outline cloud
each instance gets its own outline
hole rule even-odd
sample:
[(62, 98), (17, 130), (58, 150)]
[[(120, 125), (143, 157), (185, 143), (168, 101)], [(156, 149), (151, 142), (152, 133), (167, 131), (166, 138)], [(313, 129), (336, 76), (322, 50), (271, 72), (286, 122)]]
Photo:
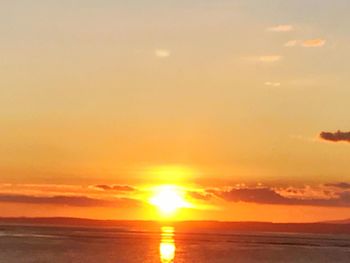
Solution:
[(265, 187), (266, 188), (254, 188), (232, 189), (227, 191), (209, 190), (210, 192), (214, 194), (218, 197), (231, 202), (243, 202), (263, 204), (280, 205), (290, 205), (313, 206), (336, 207), (350, 207), (350, 192), (345, 191), (345, 192), (338, 193), (335, 197), (323, 198), (319, 198), (315, 197), (313, 198), (291, 197), (286, 197), (282, 195), (275, 190), (274, 189)]
[(326, 44), (326, 40), (322, 39), (308, 39), (310, 40), (306, 40), (301, 43), (302, 46), (305, 47), (321, 47), (325, 45)]
[(336, 142), (350, 142), (350, 132), (343, 132), (339, 130), (336, 132), (324, 132), (324, 131), (319, 134), (320, 138), (327, 141)]
[(278, 87), (282, 84), (279, 82), (265, 82), (264, 85), (274, 87)]
[(13, 203), (37, 204), (58, 205), (62, 205), (80, 207), (111, 207), (126, 206), (135, 205), (139, 203), (139, 201), (132, 199), (122, 198), (110, 200), (97, 199), (84, 196), (35, 196), (16, 194), (0, 194), (0, 202)]
[(343, 189), (350, 189), (350, 183), (342, 182), (338, 182), (340, 183), (329, 183), (324, 185), (327, 187), (333, 187)]
[(170, 56), (171, 54), (170, 50), (164, 49), (156, 49), (155, 51), (155, 55), (160, 58), (165, 58)]
[(294, 30), (294, 27), (291, 25), (287, 24), (283, 24), (281, 25), (277, 25), (269, 28), (266, 30), (273, 32), (289, 32)]
[(281, 55), (276, 55), (272, 54), (274, 55), (268, 55), (254, 56), (250, 56), (242, 57), (243, 60), (247, 62), (256, 64), (257, 63), (263, 63), (270, 64), (275, 63), (279, 61), (283, 58)]
[(307, 48), (320, 47), (324, 46), (326, 44), (326, 40), (322, 39), (310, 39), (308, 40), (291, 40), (287, 41), (284, 45), (286, 47), (294, 47), (299, 46)]
[(291, 40), (287, 42), (286, 42), (284, 46), (287, 47), (292, 47), (296, 46), (301, 42), (297, 40)]
[(204, 201), (208, 201), (212, 198), (212, 194), (199, 192), (197, 191), (188, 191), (187, 193), (191, 198)]
[(100, 190), (109, 191), (116, 191), (127, 192), (131, 192), (136, 190), (135, 188), (127, 185), (109, 185), (102, 184), (98, 185), (94, 185), (93, 187)]
[(238, 202), (240, 201), (245, 202), (263, 203), (272, 204), (280, 204), (285, 203), (285, 198), (268, 188), (245, 188), (241, 189), (232, 189), (228, 191), (212, 191), (212, 193), (221, 198), (227, 201)]
[(268, 63), (272, 62), (276, 62), (282, 59), (282, 56), (278, 55), (270, 55), (266, 56), (262, 56), (258, 57), (258, 60), (262, 62), (268, 62)]

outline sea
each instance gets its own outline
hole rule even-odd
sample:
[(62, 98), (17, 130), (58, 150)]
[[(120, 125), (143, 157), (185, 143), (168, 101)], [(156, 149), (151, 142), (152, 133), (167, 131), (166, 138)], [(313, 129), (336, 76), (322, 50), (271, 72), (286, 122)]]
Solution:
[(184, 263), (245, 263), (266, 262), (271, 263), (278, 262), (289, 263), (334, 262), (350, 262), (350, 235), (281, 233), (255, 232), (208, 231), (204, 229), (194, 232), (188, 231), (184, 232), (178, 231), (172, 226), (161, 226), (157, 229), (148, 230), (140, 228), (114, 227), (82, 227), (15, 225), (0, 225), (0, 263), (67, 263), (71, 262), (84, 263)]

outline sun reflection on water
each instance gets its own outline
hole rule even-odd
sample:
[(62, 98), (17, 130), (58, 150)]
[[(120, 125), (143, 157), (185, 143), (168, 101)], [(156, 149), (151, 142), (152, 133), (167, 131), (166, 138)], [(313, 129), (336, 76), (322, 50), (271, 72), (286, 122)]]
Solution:
[(161, 233), (160, 252), (160, 259), (162, 263), (170, 263), (174, 262), (176, 246), (175, 247), (174, 236), (174, 228), (172, 227), (162, 227), (161, 229)]

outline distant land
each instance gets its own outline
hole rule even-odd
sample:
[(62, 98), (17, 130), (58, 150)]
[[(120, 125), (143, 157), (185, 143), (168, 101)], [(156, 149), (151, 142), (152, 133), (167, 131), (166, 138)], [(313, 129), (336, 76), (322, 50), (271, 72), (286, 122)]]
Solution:
[(210, 221), (178, 221), (174, 222), (166, 221), (137, 221), (115, 220), (101, 220), (78, 218), (61, 217), (41, 218), (18, 217), (14, 218), (4, 217), (0, 218), (0, 225), (31, 225), (50, 226), (73, 227), (107, 227), (144, 229), (158, 232), (161, 226), (173, 226), (177, 232), (189, 232), (194, 233), (199, 232), (226, 231), (263, 232), (306, 233), (333, 234), (350, 234), (350, 219), (334, 221), (311, 223), (282, 223), (260, 222), (232, 222)]
[(350, 224), (350, 219), (344, 219), (342, 220), (337, 220), (323, 221), (322, 223), (338, 224)]

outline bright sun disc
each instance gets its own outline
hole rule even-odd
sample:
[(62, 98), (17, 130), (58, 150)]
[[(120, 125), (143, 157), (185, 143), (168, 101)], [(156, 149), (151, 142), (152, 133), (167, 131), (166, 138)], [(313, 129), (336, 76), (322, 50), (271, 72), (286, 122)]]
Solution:
[(156, 192), (154, 196), (150, 199), (150, 203), (158, 208), (161, 213), (166, 216), (169, 216), (175, 213), (179, 208), (188, 207), (189, 205), (184, 199), (181, 192), (176, 187), (170, 186), (164, 186), (156, 189)]

